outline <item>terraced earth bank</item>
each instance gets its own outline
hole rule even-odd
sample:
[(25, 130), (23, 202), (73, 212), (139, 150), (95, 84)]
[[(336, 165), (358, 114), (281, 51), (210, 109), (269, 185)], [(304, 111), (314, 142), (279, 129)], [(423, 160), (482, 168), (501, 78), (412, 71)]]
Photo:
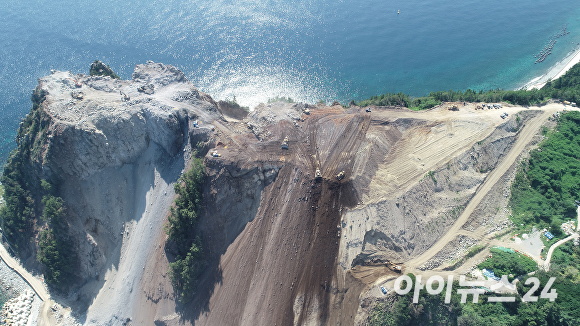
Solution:
[[(445, 263), (436, 257), (450, 245), (470, 245), (506, 224), (505, 216), (496, 213), (516, 162), (526, 149), (540, 139), (539, 129), (561, 106), (552, 103), (541, 108), (506, 106), (499, 110), (476, 110), (476, 105), (465, 103), (445, 104), (429, 111), (415, 112), (402, 108), (377, 107), (368, 112), (363, 108), (289, 103), (262, 104), (249, 113), (224, 102), (218, 102), (194, 88), (176, 68), (154, 62), (137, 66), (132, 80), (126, 81), (57, 72), (40, 80), (39, 89), (46, 95), (41, 105), (45, 137), (30, 158), (37, 174), (58, 177), (62, 182), (59, 192), (68, 207), (72, 239), (80, 254), (77, 284), (67, 295), (54, 296), (60, 303), (71, 306), (79, 324), (240, 325), (354, 325), (364, 319), (365, 302), (374, 295), (376, 281), (397, 274), (394, 263), (404, 271), (429, 270)], [(199, 227), (208, 264), (191, 303), (177, 305), (169, 279), (164, 226), (175, 195), (172, 188), (194, 154), (203, 156), (206, 169), (203, 206)], [(42, 318), (57, 320), (46, 308)], [(289, 149), (280, 147), (286, 137)], [(510, 116), (506, 119), (499, 117), (504, 111)], [(447, 109), (453, 105), (460, 107), (458, 111)]]

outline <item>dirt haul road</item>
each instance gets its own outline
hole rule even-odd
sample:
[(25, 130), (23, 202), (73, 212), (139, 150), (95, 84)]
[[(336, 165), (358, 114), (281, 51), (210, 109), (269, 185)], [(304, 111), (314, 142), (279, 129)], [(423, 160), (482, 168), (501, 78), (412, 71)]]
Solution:
[(443, 237), (442, 237), (429, 249), (419, 256), (407, 262), (406, 261), (407, 272), (419, 268), (447, 245), (451, 241), (456, 237), (459, 231), (473, 213), (476, 208), (491, 189), (515, 162), (525, 148), (539, 131), (541, 127), (554, 112), (562, 108), (558, 105), (551, 105), (544, 108), (544, 112), (527, 123), (520, 132), (515, 145), (503, 159), (496, 169), (491, 172), (487, 177), (458, 219)]
[(44, 285), (44, 283), (36, 278), (20, 265), (18, 261), (11, 256), (2, 244), (0, 244), (0, 257), (7, 265), (24, 279), (30, 286), (39, 297), (43, 301), (45, 302), (50, 299), (50, 296)]
[[(223, 157), (206, 159), (207, 166), (217, 174), (242, 175), (255, 166), (279, 166), (276, 179), (263, 189), (255, 216), (241, 217), (248, 212), (238, 212), (239, 218), (250, 220), (219, 256), (214, 278), (204, 278), (205, 287), (196, 301), (192, 316), (196, 325), (353, 325), (358, 307), (361, 291), (377, 277), (377, 270), (388, 271), (378, 268), (344, 268), (339, 265), (337, 255), (343, 243), (341, 224), (344, 212), (355, 207), (397, 196), (422, 179), (427, 172), (445, 164), (488, 136), (499, 126), (506, 122), (496, 110), (476, 111), (474, 105), (469, 105), (457, 112), (448, 111), (445, 107), (423, 112), (394, 109), (378, 109), (369, 114), (358, 108), (345, 109), (340, 106), (314, 109), (299, 122), (284, 120), (269, 124), (262, 129), (250, 124), (257, 136), (253, 137), (242, 132), (232, 133), (224, 129), (217, 149)], [(542, 108), (545, 112), (527, 122), (518, 134), (516, 143), (494, 171), (489, 174), (459, 219), (433, 247), (409, 262), (411, 269), (418, 267), (451, 241), (483, 197), (518, 156), (550, 115), (563, 109), (558, 105), (549, 105)], [(528, 108), (506, 107), (501, 110), (513, 115)], [(214, 184), (208, 192), (215, 193), (227, 190), (220, 184)], [(280, 149), (280, 143), (286, 136), (290, 139), (289, 150)], [(313, 179), (317, 166), (324, 177), (319, 183)], [(338, 182), (335, 174), (344, 170), (346, 178)]]
[(10, 255), (4, 246), (0, 243), (0, 257), (6, 264), (10, 268), (24, 279), (42, 301), (41, 310), (37, 321), (38, 325), (45, 326), (56, 324), (53, 320), (49, 318), (48, 311), (49, 308), (53, 303), (47, 290), (43, 282), (35, 277), (22, 267), (19, 262)]

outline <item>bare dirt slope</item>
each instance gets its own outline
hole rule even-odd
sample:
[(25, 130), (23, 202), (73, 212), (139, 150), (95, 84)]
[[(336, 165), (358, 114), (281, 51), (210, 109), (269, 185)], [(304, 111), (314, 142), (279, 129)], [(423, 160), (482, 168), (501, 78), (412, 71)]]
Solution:
[[(266, 128), (272, 140), (258, 143), (254, 139), (239, 148), (232, 146), (218, 148), (223, 157), (216, 160), (228, 161), (233, 159), (245, 162), (255, 160), (280, 167), (275, 180), (264, 188), (257, 213), (221, 256), (219, 267), (222, 276), (215, 286), (206, 309), (196, 321), (196, 325), (302, 325), (328, 323), (331, 319), (331, 304), (339, 295), (336, 271), (336, 255), (338, 251), (339, 229), (341, 211), (357, 204), (358, 196), (349, 179), (337, 180), (336, 174), (343, 170), (350, 175), (355, 153), (370, 123), (370, 116), (363, 114), (345, 114), (341, 108), (328, 108), (316, 111), (296, 127), (285, 121)], [(280, 148), (280, 141), (287, 136), (290, 140), (290, 148), (286, 150)], [(315, 181), (314, 174), (319, 165), (323, 176), (321, 181)], [(335, 128), (324, 128), (325, 123), (331, 123)]]
[[(489, 187), (495, 183), (494, 171), (501, 176), (506, 165), (511, 166), (519, 153), (547, 118), (562, 107), (548, 106), (538, 110), (516, 107), (503, 108), (513, 117), (504, 121), (497, 110), (475, 110), (474, 105), (463, 106), (458, 112), (449, 111), (445, 107), (423, 112), (378, 108), (369, 114), (358, 108), (345, 109), (341, 107), (311, 109), (311, 115), (298, 114), (279, 103), (280, 107), (262, 107), (246, 121), (256, 138), (239, 135), (222, 138), (217, 150), (224, 156), (210, 159), (217, 175), (226, 167), (277, 166), (277, 177), (261, 190), (255, 217), (244, 218), (249, 221), (231, 243), (218, 253), (216, 271), (219, 277), (210, 282), (209, 300), (199, 300), (193, 317), (198, 325), (290, 325), (353, 324), (363, 289), (386, 275), (397, 275), (386, 268), (356, 266), (367, 257), (379, 257), (404, 263), (427, 251), (422, 261), (434, 255), (428, 249), (435, 244), (434, 254), (455, 236), (454, 225), (462, 213), (482, 187)], [(285, 135), (290, 139), (290, 150), (279, 149)], [(319, 166), (324, 180), (316, 183), (313, 173)], [(338, 182), (335, 174), (344, 170), (347, 178)], [(217, 181), (212, 191), (220, 193), (222, 185)], [(268, 110), (280, 112), (266, 119)]]

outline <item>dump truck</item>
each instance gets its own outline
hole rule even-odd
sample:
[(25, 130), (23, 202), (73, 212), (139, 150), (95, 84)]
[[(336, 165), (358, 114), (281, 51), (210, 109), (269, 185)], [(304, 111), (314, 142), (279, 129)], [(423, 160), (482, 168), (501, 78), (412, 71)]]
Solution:
[(288, 137), (285, 137), (281, 145), (281, 148), (287, 150), (289, 149), (289, 143), (288, 145), (289, 140)]
[(344, 170), (340, 172), (336, 175), (337, 180), (339, 180), (339, 181), (343, 179), (344, 179), (345, 175), (345, 171)]

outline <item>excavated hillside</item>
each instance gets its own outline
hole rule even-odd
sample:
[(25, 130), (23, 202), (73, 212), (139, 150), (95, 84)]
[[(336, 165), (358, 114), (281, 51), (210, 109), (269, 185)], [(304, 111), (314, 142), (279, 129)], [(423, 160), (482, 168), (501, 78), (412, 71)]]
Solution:
[[(75, 274), (80, 280), (68, 296), (56, 296), (60, 303), (71, 306), (80, 323), (91, 325), (181, 325), (353, 325), (361, 320), (366, 300), (374, 295), (374, 282), (397, 272), (376, 261), (400, 263), (403, 270), (424, 270), (440, 266), (446, 260), (437, 258), (437, 253), (450, 246), (468, 246), (506, 223), (496, 216), (496, 204), (506, 199), (499, 186), (509, 187), (509, 174), (523, 149), (535, 141), (541, 124), (562, 107), (553, 104), (541, 108), (505, 107), (499, 110), (476, 110), (475, 104), (459, 105), (458, 112), (445, 106), (419, 113), (400, 108), (373, 108), (372, 113), (360, 108), (289, 103), (262, 104), (248, 114), (231, 103), (216, 102), (196, 89), (176, 67), (151, 62), (136, 66), (132, 81), (57, 72), (40, 80), (37, 91), (46, 95), (39, 108), (45, 120), (44, 142), (30, 159), (40, 166), (42, 173), (60, 180), (59, 195), (64, 199), (73, 242), (81, 262)], [(169, 263), (165, 250), (166, 235), (163, 228), (175, 196), (173, 187), (194, 155), (203, 155), (206, 174), (199, 227), (207, 264), (192, 302), (177, 305), (168, 275)], [(56, 322), (58, 313), (44, 309), (41, 319)], [(481, 189), (498, 196), (479, 198)], [(288, 149), (280, 146), (287, 137)], [(510, 118), (499, 117), (504, 110)]]

